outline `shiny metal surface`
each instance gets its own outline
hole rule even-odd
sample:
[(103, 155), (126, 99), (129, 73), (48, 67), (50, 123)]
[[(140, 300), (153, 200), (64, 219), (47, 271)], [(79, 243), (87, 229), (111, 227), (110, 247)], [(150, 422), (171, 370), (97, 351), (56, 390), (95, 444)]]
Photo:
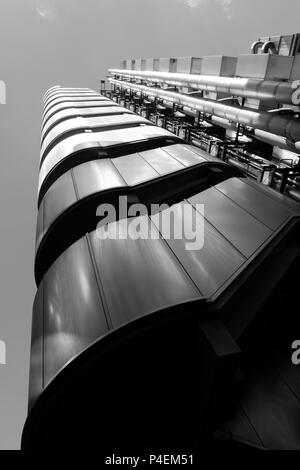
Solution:
[(102, 159), (85, 163), (72, 169), (76, 184), (78, 196), (82, 198), (89, 196), (94, 193), (120, 187), (126, 187), (126, 183), (117, 170), (113, 162), (109, 159)]
[(44, 299), (43, 292), (43, 284), (37, 292), (34, 301), (32, 318), (31, 341), (30, 371), (29, 378), (29, 387), (28, 408), (29, 412), (34, 403), (42, 391), (44, 386), (43, 373), (43, 366), (44, 368), (43, 359), (44, 338), (43, 309), (43, 303)]
[[(199, 245), (197, 245), (197, 239), (192, 240), (188, 238), (190, 234), (185, 232), (184, 224), (186, 220), (184, 213), (190, 203), (184, 202), (151, 217), (153, 222), (161, 233), (164, 233), (165, 220), (171, 213), (174, 221), (174, 231), (169, 238), (165, 237), (167, 243), (179, 261), (204, 297), (210, 298), (214, 294), (223, 287), (243, 264), (247, 260), (198, 212), (193, 207), (193, 232), (197, 233), (199, 238)], [(204, 235), (204, 243), (202, 248), (200, 245), (200, 235)], [(175, 237), (173, 233), (182, 234), (180, 239)]]
[(272, 230), (278, 229), (291, 215), (287, 209), (277, 201), (276, 202), (269, 197), (262, 197), (261, 193), (258, 188), (256, 189), (247, 184), (247, 180), (243, 180), (236, 178), (232, 178), (217, 185), (215, 188), (221, 192), (253, 216)]
[(146, 161), (137, 154), (132, 154), (113, 159), (113, 163), (125, 181), (129, 186), (137, 185), (149, 180), (154, 179), (159, 177), (159, 173), (155, 171), (153, 167), (149, 165)]
[(249, 258), (271, 237), (272, 231), (265, 225), (252, 216), (216, 189), (213, 187), (199, 194), (189, 198), (189, 202), (194, 205), (199, 204), (204, 204), (205, 208), (205, 217), (213, 227), (217, 229), (219, 233), (229, 241), (244, 257)]
[(295, 90), (291, 83), (278, 81), (244, 78), (224, 77), (204, 75), (175, 73), (168, 73), (148, 71), (139, 71), (112, 69), (108, 71), (113, 75), (120, 76), (126, 78), (133, 77), (158, 83), (165, 83), (169, 85), (193, 88), (191, 89), (208, 91), (262, 100), (273, 101), (284, 104), (293, 104), (293, 94)]
[(101, 107), (107, 107), (112, 106), (112, 102), (110, 100), (106, 99), (103, 98), (102, 100), (90, 101), (91, 100), (77, 102), (77, 103), (72, 101), (68, 102), (64, 102), (56, 105), (52, 108), (47, 113), (44, 117), (42, 123), (42, 128), (44, 127), (46, 122), (54, 115), (59, 111), (71, 108), (80, 108)]
[(85, 101), (105, 101), (108, 99), (104, 97), (103, 97), (96, 93), (93, 95), (83, 96), (81, 95), (77, 97), (66, 97), (56, 98), (46, 105), (43, 112), (43, 117), (55, 106), (61, 103), (75, 102), (74, 103)]
[(87, 118), (77, 117), (63, 122), (55, 126), (48, 134), (43, 143), (41, 150), (41, 159), (43, 159), (48, 150), (48, 146), (55, 144), (56, 140), (73, 131), (81, 129), (83, 133), (85, 130), (98, 128), (98, 132), (109, 128), (113, 129), (119, 127), (126, 127), (143, 124), (152, 125), (149, 121), (139, 116), (132, 114), (124, 114), (120, 115), (85, 117)]
[(77, 200), (72, 178), (71, 171), (65, 173), (58, 179), (54, 183), (49, 189), (46, 194), (43, 200), (44, 219), (43, 229), (45, 234), (49, 228), (54, 221), (58, 218), (61, 213), (72, 206)]
[[(160, 176), (164, 175), (179, 171), (185, 168), (185, 166), (171, 155), (163, 148), (159, 148), (147, 151), (138, 153)], [(169, 148), (174, 146), (168, 146)]]
[(67, 100), (71, 98), (75, 100), (79, 98), (84, 97), (87, 99), (93, 99), (93, 97), (98, 96), (99, 96), (99, 94), (95, 92), (89, 91), (91, 92), (70, 93), (64, 92), (66, 93), (58, 93), (53, 96), (48, 97), (44, 105), (44, 110), (51, 105), (52, 102), (58, 99), (67, 99)]
[(79, 89), (62, 88), (54, 90), (53, 91), (47, 94), (44, 98), (43, 102), (45, 103), (48, 101), (47, 100), (51, 99), (56, 96), (58, 97), (61, 95), (78, 95), (82, 94), (83, 95), (87, 93), (96, 93), (95, 90), (87, 88), (85, 89)]
[(285, 137), (296, 142), (296, 147), (300, 141), (300, 127), (299, 120), (289, 117), (277, 115), (273, 113), (255, 111), (240, 107), (235, 107), (223, 104), (217, 101), (200, 99), (178, 93), (170, 92), (165, 90), (148, 87), (120, 81), (112, 79), (110, 79), (111, 83), (115, 84), (124, 89), (130, 89), (135, 91), (142, 92), (150, 96), (158, 97), (162, 99), (167, 99), (172, 102), (183, 106), (187, 106), (203, 112), (217, 116), (256, 129), (260, 129), (278, 135)]
[(68, 249), (55, 263), (47, 273), (43, 281), (44, 293), (44, 310), (38, 313), (44, 316), (44, 385), (46, 386), (49, 382), (68, 361), (108, 331), (108, 326), (98, 289), (94, 271), (85, 236)]
[(56, 93), (67, 92), (75, 92), (75, 93), (83, 91), (95, 91), (89, 88), (73, 88), (67, 87), (55, 86), (46, 91), (46, 92), (43, 97), (43, 99), (44, 103), (46, 99), (50, 96)]
[(196, 153), (191, 151), (188, 147), (178, 144), (165, 148), (165, 151), (168, 153), (183, 165), (187, 167), (195, 165), (202, 163), (206, 161), (203, 157)]
[(60, 123), (65, 121), (76, 117), (107, 116), (111, 115), (132, 114), (132, 112), (126, 109), (122, 108), (118, 106), (108, 106), (104, 107), (80, 108), (71, 108), (63, 110), (58, 112), (48, 120), (43, 129), (42, 134), (42, 142), (49, 131), (55, 126)]
[(94, 133), (81, 134), (69, 137), (54, 147), (49, 153), (42, 164), (40, 171), (39, 182), (39, 191), (46, 177), (53, 168), (63, 160), (68, 157), (72, 158), (72, 154), (85, 149), (92, 148), (106, 148), (117, 145), (147, 140), (152, 138), (163, 137), (169, 137), (173, 139), (174, 135), (164, 129), (149, 125), (135, 128), (123, 129)]
[[(149, 239), (139, 240), (129, 239), (128, 234), (127, 218), (115, 223), (109, 224), (107, 228), (109, 236), (106, 240), (100, 240), (97, 236), (97, 232), (93, 232), (90, 236), (98, 271), (104, 291), (113, 327), (118, 327), (134, 319), (171, 305), (199, 298), (200, 294), (163, 240), (159, 239), (153, 240)], [(147, 217), (134, 218), (135, 223), (142, 223), (141, 232), (147, 237), (151, 230), (158, 235), (156, 230)], [(119, 239), (112, 239), (115, 229), (119, 235)], [(147, 223), (143, 229), (143, 221)]]

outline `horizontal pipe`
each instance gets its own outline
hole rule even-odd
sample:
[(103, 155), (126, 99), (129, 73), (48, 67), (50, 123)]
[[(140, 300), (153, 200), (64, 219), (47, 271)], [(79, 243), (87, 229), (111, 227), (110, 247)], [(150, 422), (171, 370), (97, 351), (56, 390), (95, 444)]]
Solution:
[(286, 82), (245, 78), (227, 77), (212, 76), (178, 73), (171, 73), (148, 71), (138, 71), (115, 69), (108, 70), (112, 74), (127, 78), (133, 78), (152, 81), (158, 83), (164, 83), (170, 85), (181, 87), (186, 87), (198, 90), (221, 93), (264, 101), (268, 101), (285, 104), (295, 104), (294, 96), (295, 90), (292, 83)]
[[(254, 130), (254, 135), (249, 137), (253, 137), (258, 140), (273, 146), (276, 146), (282, 149), (288, 150), (293, 152), (297, 152), (296, 146), (292, 144), (288, 144), (286, 138), (264, 131), (260, 130)], [(229, 121), (225, 119), (214, 116), (210, 119), (213, 125), (219, 126), (223, 128), (232, 130), (237, 132), (237, 125), (233, 124)], [(191, 115), (197, 116), (197, 112), (192, 112), (191, 110), (184, 107), (182, 111), (185, 113), (186, 112)]]
[(143, 93), (147, 95), (165, 99), (179, 105), (186, 106), (202, 112), (232, 121), (248, 127), (265, 131), (269, 133), (281, 136), (292, 142), (299, 142), (299, 150), (300, 148), (300, 120), (293, 118), (279, 115), (275, 113), (261, 112), (240, 107), (231, 106), (215, 101), (196, 98), (175, 92), (171, 92), (157, 88), (153, 88), (113, 79), (109, 79), (110, 82), (124, 89), (128, 89)]

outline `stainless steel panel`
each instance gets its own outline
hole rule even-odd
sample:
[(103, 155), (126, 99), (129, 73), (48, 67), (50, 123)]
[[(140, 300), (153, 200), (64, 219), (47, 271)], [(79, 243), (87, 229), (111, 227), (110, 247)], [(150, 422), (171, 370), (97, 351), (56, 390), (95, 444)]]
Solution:
[(294, 58), (292, 57), (267, 54), (243, 54), (238, 57), (236, 74), (240, 77), (247, 78), (253, 78), (271, 80), (288, 80), (291, 74)]
[(107, 107), (112, 106), (112, 102), (110, 100), (104, 99), (101, 101), (91, 101), (73, 102), (64, 102), (56, 105), (47, 112), (44, 117), (42, 122), (42, 126), (44, 126), (48, 119), (55, 114), (60, 111), (65, 109), (74, 108), (79, 108), (100, 107)]
[(36, 294), (34, 302), (32, 320), (31, 343), (30, 371), (29, 378), (29, 411), (42, 391), (43, 387), (43, 332), (44, 328), (43, 323), (43, 284), (42, 282)]
[(45, 139), (41, 149), (41, 157), (49, 145), (53, 143), (53, 141), (64, 134), (73, 130), (82, 129), (91, 129), (99, 127), (105, 128), (123, 126), (143, 124), (149, 124), (149, 121), (139, 116), (132, 114), (120, 114), (122, 115), (102, 116), (89, 117), (83, 118), (84, 117), (79, 117), (65, 121), (59, 124), (53, 129), (51, 130)]
[(40, 205), (37, 218), (36, 235), (36, 244), (35, 242), (36, 252), (38, 247), (44, 235), (44, 201), (42, 200)]
[[(243, 264), (246, 260), (206, 219), (198, 212), (187, 202), (184, 202), (151, 217), (153, 222), (163, 235), (165, 230), (169, 230), (167, 223), (168, 220), (174, 221), (170, 235), (164, 238), (180, 262), (200, 291), (204, 296), (209, 298), (219, 290)], [(186, 219), (193, 224), (191, 228), (193, 232), (190, 232), (190, 228), (186, 226)], [(193, 212), (192, 216), (188, 211), (192, 208)], [(195, 238), (189, 239), (194, 232)], [(204, 240), (203, 246), (199, 243)], [(171, 214), (172, 218), (167, 217)], [(184, 216), (185, 209), (187, 212)], [(173, 234), (177, 234), (176, 238)], [(182, 237), (178, 238), (182, 233)]]
[(161, 175), (169, 174), (174, 172), (179, 171), (185, 168), (185, 166), (169, 154), (162, 148), (159, 148), (147, 151), (138, 154), (145, 160), (146, 160), (149, 165), (151, 165), (158, 174)]
[(125, 129), (121, 129), (104, 132), (82, 134), (69, 137), (58, 144), (52, 149), (46, 157), (40, 169), (39, 186), (39, 191), (44, 180), (48, 174), (60, 161), (78, 151), (89, 148), (104, 148), (115, 145), (128, 143), (142, 141), (157, 137), (169, 137), (174, 138), (174, 135), (164, 129), (158, 128), (154, 126), (141, 126), (141, 127)]
[(67, 209), (74, 204), (77, 200), (72, 178), (71, 171), (65, 173), (59, 178), (53, 184), (49, 189), (45, 195), (43, 199), (44, 203), (44, 222), (43, 227), (44, 231), (47, 231), (54, 221)]
[(95, 92), (91, 91), (89, 92), (79, 92), (81, 93), (75, 92), (66, 92), (56, 93), (56, 94), (49, 97), (47, 99), (45, 102), (43, 110), (44, 109), (45, 109), (54, 101), (60, 98), (68, 99), (73, 98), (76, 102), (77, 98), (85, 97), (88, 100), (90, 96), (92, 100), (94, 96), (99, 96), (99, 94)]
[(247, 258), (254, 254), (272, 234), (271, 230), (229, 199), (215, 188), (209, 188), (209, 189), (189, 199), (192, 204), (205, 204), (205, 218), (238, 250)]
[(96, 134), (87, 133), (69, 137), (65, 139), (53, 148), (49, 153), (43, 162), (40, 169), (39, 180), (39, 190), (47, 175), (58, 163), (68, 156), (81, 150), (91, 148), (98, 148), (99, 144)]
[(129, 110), (122, 108), (118, 106), (107, 106), (103, 107), (83, 108), (72, 108), (66, 109), (62, 111), (57, 112), (54, 116), (49, 119), (45, 125), (42, 132), (42, 140), (46, 134), (51, 127), (56, 125), (60, 122), (70, 119), (74, 117), (99, 116), (104, 116), (123, 114), (133, 114)]
[(191, 151), (193, 153), (200, 156), (202, 158), (207, 161), (212, 162), (216, 162), (220, 163), (220, 159), (209, 154), (200, 148), (195, 146), (191, 145), (184, 144), (184, 147)]
[(130, 186), (136, 185), (159, 177), (159, 174), (143, 159), (137, 154), (132, 154), (113, 159), (113, 163), (126, 183)]
[(108, 99), (99, 95), (95, 94), (95, 96), (81, 96), (77, 97), (61, 98), (57, 98), (52, 101), (45, 108), (43, 113), (43, 117), (53, 106), (55, 106), (61, 103), (67, 103), (72, 102), (76, 103), (84, 101), (107, 101)]
[(46, 274), (44, 280), (44, 310), (45, 322), (44, 329), (45, 333), (44, 342), (44, 381), (46, 386), (51, 380), (68, 361), (108, 331), (106, 320), (86, 240), (85, 236), (63, 253)]
[(266, 225), (272, 230), (276, 230), (282, 224), (290, 217), (290, 212), (284, 207), (277, 203), (274, 205), (274, 200), (263, 194), (257, 188), (257, 190), (243, 181), (237, 178), (232, 178), (217, 185), (216, 188), (249, 213)]
[(187, 147), (185, 147), (179, 144), (178, 144), (170, 146), (166, 147), (165, 146), (165, 151), (168, 153), (181, 163), (186, 167), (188, 167), (202, 163), (206, 161), (203, 157), (197, 155), (193, 152)]
[(57, 93), (66, 92), (75, 92), (73, 93), (81, 92), (94, 91), (94, 90), (87, 88), (65, 88), (59, 86), (55, 87), (54, 87), (46, 92), (44, 96), (44, 102), (49, 96), (54, 95)]
[(76, 183), (78, 193), (80, 198), (83, 198), (100, 191), (126, 186), (126, 183), (116, 169), (111, 160), (107, 159), (99, 160), (88, 162), (73, 168), (73, 172)]
[[(157, 238), (158, 234), (156, 229), (146, 216), (133, 219), (129, 222), (141, 223), (141, 234), (145, 239), (132, 240), (128, 233), (127, 218), (107, 225), (108, 237), (104, 240), (100, 240), (95, 231), (90, 235), (98, 270), (114, 328), (131, 320), (178, 303), (196, 299), (201, 296), (164, 241), (160, 239), (151, 239), (151, 230)], [(113, 239), (116, 230), (119, 235), (119, 239)]]
[(213, 75), (230, 77), (234, 77), (236, 74), (237, 58), (228, 56), (204, 56), (202, 62), (202, 75)]

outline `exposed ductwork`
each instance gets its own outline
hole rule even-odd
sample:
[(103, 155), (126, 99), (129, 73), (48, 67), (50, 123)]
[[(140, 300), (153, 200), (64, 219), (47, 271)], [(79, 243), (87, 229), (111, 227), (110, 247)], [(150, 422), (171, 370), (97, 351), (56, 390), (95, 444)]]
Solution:
[(267, 41), (267, 42), (263, 44), (261, 52), (265, 54), (269, 53), (273, 54), (277, 54), (277, 50), (275, 45), (274, 42), (271, 41)]
[(254, 54), (258, 54), (259, 48), (260, 47), (261, 47), (265, 44), (261, 41), (256, 41), (252, 44), (251, 49), (251, 53)]
[(221, 118), (231, 122), (240, 124), (244, 126), (259, 130), (282, 137), (292, 143), (295, 143), (296, 148), (300, 151), (300, 121), (294, 117), (288, 116), (282, 116), (275, 113), (261, 112), (240, 107), (231, 106), (215, 101), (201, 99), (178, 93), (168, 91), (158, 88), (153, 88), (113, 79), (109, 80), (114, 84), (121, 88), (143, 93), (149, 96), (156, 97), (183, 106)]
[(276, 81), (257, 79), (212, 76), (177, 73), (171, 73), (148, 71), (139, 71), (112, 69), (108, 72), (115, 76), (131, 79), (131, 78), (140, 80), (149, 81), (156, 83), (162, 83), (179, 87), (191, 88), (197, 90), (222, 93), (234, 96), (238, 96), (263, 101), (275, 102), (283, 104), (294, 104), (293, 98), (295, 94), (295, 89), (292, 83)]

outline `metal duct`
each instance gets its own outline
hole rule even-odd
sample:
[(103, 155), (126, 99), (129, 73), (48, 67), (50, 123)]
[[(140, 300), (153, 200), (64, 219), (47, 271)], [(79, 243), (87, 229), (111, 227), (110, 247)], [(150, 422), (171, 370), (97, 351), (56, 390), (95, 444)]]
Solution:
[(299, 143), (300, 150), (300, 121), (292, 117), (278, 115), (273, 113), (263, 112), (226, 105), (216, 101), (205, 100), (174, 92), (170, 92), (157, 88), (150, 88), (142, 85), (138, 85), (109, 78), (110, 82), (124, 89), (130, 89), (135, 91), (144, 93), (148, 95), (171, 101), (175, 104), (189, 107), (202, 112), (232, 121), (251, 128), (258, 129), (287, 138), (289, 141)]
[(179, 87), (183, 87), (212, 92), (224, 93), (234, 96), (239, 96), (264, 101), (269, 101), (284, 104), (295, 104), (293, 99), (295, 92), (295, 88), (291, 85), (293, 83), (258, 79), (228, 77), (210, 76), (189, 74), (177, 73), (170, 73), (147, 71), (135, 71), (115, 69), (110, 69), (110, 73), (121, 77), (152, 81), (156, 83), (163, 83)]
[(259, 47), (264, 45), (265, 44), (261, 41), (256, 41), (252, 44), (251, 49), (251, 53), (254, 54), (258, 54), (258, 51)]
[(266, 54), (267, 53), (277, 54), (276, 46), (275, 46), (274, 42), (270, 41), (267, 41), (267, 42), (263, 44), (262, 49), (262, 53)]

